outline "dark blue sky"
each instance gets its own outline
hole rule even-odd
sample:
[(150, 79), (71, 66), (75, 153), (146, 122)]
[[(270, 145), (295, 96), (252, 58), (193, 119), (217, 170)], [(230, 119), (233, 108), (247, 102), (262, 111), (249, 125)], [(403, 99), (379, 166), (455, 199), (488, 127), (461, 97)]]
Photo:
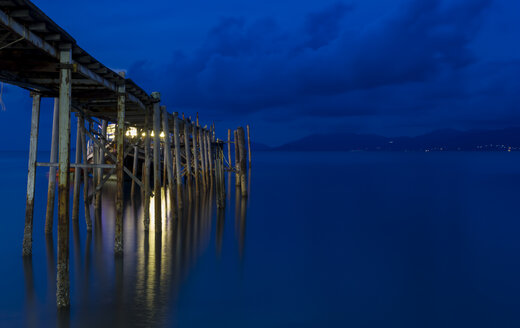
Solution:
[[(390, 136), (418, 134), (440, 128), (496, 128), (520, 125), (520, 44), (518, 40), (520, 29), (520, 0), (393, 0), (319, 1), (286, 0), (248, 2), (239, 0), (203, 1), (198, 0), (182, 1), (92, 0), (88, 2), (47, 0), (34, 0), (36, 4), (74, 37), (83, 48), (111, 68), (127, 70), (130, 77), (148, 91), (160, 91), (167, 108), (192, 115), (199, 110), (202, 120), (215, 120), (220, 135), (224, 137), (226, 128), (251, 123), (254, 141), (275, 145), (310, 134), (341, 131), (377, 133)], [(3, 95), (8, 110), (0, 113), (0, 137), (5, 141), (12, 133), (14, 119), (24, 120), (19, 135), (28, 138), (30, 102), (26, 93), (7, 85)], [(50, 124), (51, 116), (49, 103), (42, 113), (42, 125)], [(20, 148), (24, 149), (29, 140), (22, 140)]]

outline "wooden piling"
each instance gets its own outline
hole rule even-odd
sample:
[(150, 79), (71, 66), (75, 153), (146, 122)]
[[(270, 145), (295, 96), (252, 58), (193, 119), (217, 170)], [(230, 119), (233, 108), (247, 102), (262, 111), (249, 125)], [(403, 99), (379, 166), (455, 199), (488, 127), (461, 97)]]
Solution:
[(197, 135), (198, 137), (197, 126), (194, 124), (192, 124), (192, 131), (193, 149), (193, 153), (194, 171), (195, 181), (196, 191), (198, 191), (199, 181), (199, 163), (197, 153)]
[(149, 230), (150, 215), (150, 183), (151, 161), (151, 129), (150, 127), (151, 123), (152, 107), (147, 108), (145, 116), (145, 168), (145, 178), (143, 178), (144, 186), (143, 211), (144, 212), (143, 219), (144, 230), (147, 231)]
[(165, 106), (161, 106), (163, 119), (162, 122), (163, 129), (165, 136), (165, 156), (164, 161), (166, 166), (167, 172), (169, 192), (170, 194), (170, 199), (173, 199), (172, 195), (174, 190), (173, 185), (174, 185), (173, 166), (173, 159), (171, 149), (170, 137), (169, 126), (169, 117)]
[[(115, 227), (114, 252), (116, 256), (122, 255), (124, 250), (123, 229), (124, 190), (124, 158), (125, 136), (125, 116), (126, 94), (125, 95), (126, 88), (124, 82), (118, 86), (117, 118), (116, 133), (116, 151), (117, 155), (116, 168), (117, 183), (116, 198), (116, 210)], [(124, 74), (121, 75), (124, 79)]]
[(30, 135), (30, 144), (28, 168), (27, 193), (26, 203), (25, 224), (23, 243), (23, 248), (22, 252), (24, 256), (28, 256), (32, 255), (32, 236), (33, 224), (34, 202), (35, 183), (36, 165), (36, 159), (38, 143), (39, 123), (40, 108), (41, 98), (40, 94), (35, 93), (31, 95), (33, 99), (32, 108), (31, 130)]
[[(95, 164), (99, 164), (99, 148), (98, 144), (94, 142), (93, 138), (97, 138), (97, 136), (93, 136), (91, 139), (92, 143), (92, 163)], [(93, 190), (96, 190), (97, 185), (98, 181), (98, 171), (95, 167), (93, 168), (92, 169), (92, 180)], [(96, 213), (97, 209), (96, 204), (97, 204), (96, 199), (94, 194), (93, 206), (94, 208), (94, 216), (97, 217), (98, 213)], [(92, 125), (90, 125), (90, 130), (92, 133)]]
[[(146, 195), (146, 192), (144, 187), (146, 184), (146, 180), (145, 182), (146, 176), (146, 166), (144, 162), (143, 161), (141, 168), (141, 174), (143, 186), (140, 191), (141, 192), (141, 196), (143, 207), (143, 212), (145, 211), (144, 208), (144, 197), (150, 197)], [(144, 216), (144, 213), (143, 214)]]
[(239, 165), (240, 151), (238, 145), (238, 137), (237, 130), (235, 130), (234, 133), (234, 140), (235, 160), (235, 168), (234, 166), (235, 172), (235, 184), (236, 186), (240, 186), (240, 180)]
[[(55, 197), (56, 181), (56, 167), (53, 166), (49, 168), (49, 177), (47, 199), (46, 217), (45, 224), (45, 233), (47, 234), (52, 233), (54, 212)], [(50, 163), (57, 163), (58, 136), (59, 122), (58, 123), (59, 111), (59, 102), (58, 98), (54, 98), (53, 124), (51, 142)]]
[(245, 146), (245, 139), (244, 130), (241, 126), (237, 130), (238, 141), (239, 151), (240, 156), (239, 157), (239, 171), (240, 175), (241, 195), (244, 197), (248, 196), (247, 195), (247, 188), (246, 173), (247, 169)]
[(228, 159), (228, 163), (230, 167), (232, 166), (231, 157), (231, 131), (232, 130), (228, 129), (228, 140), (227, 145), (228, 153), (227, 151)]
[[(89, 181), (88, 170), (89, 169), (85, 168), (82, 170), (83, 174), (83, 186), (84, 202), (85, 220), (86, 224), (87, 232), (92, 232), (92, 222), (90, 210), (90, 204), (88, 196), (88, 191)], [(82, 114), (79, 118), (79, 122), (81, 134), (82, 160), (83, 164), (87, 164), (87, 150), (86, 135), (84, 117)]]
[(213, 152), (213, 148), (211, 140), (211, 131), (207, 131), (206, 133), (207, 151), (207, 155), (209, 163), (209, 175), (211, 180), (213, 179), (214, 175), (214, 163)]
[(161, 147), (160, 142), (160, 135), (161, 131), (160, 124), (160, 107), (159, 102), (155, 102), (153, 106), (153, 118), (154, 140), (153, 153), (154, 183), (154, 199), (155, 221), (156, 225), (159, 220), (161, 220), (161, 188), (160, 155), (160, 151)]
[(191, 185), (192, 178), (191, 157), (190, 136), (189, 132), (190, 130), (188, 121), (184, 121), (184, 135), (185, 147), (186, 165), (187, 185)]
[(251, 148), (250, 131), (250, 126), (248, 125), (246, 126), (247, 130), (247, 134), (248, 150), (248, 167), (251, 167), (251, 161), (252, 163), (251, 154)]
[(181, 208), (183, 207), (182, 196), (182, 188), (181, 166), (180, 143), (179, 136), (180, 132), (179, 125), (178, 113), (174, 111), (173, 115), (174, 123), (174, 144), (176, 167), (177, 199), (178, 207)]
[[(75, 166), (74, 173), (73, 201), (72, 216), (72, 221), (77, 222), (79, 214), (79, 204), (80, 182), (81, 168)], [(81, 159), (81, 143), (80, 120), (78, 115), (77, 119), (76, 142), (75, 163), (80, 163)]]
[(198, 129), (199, 131), (199, 143), (201, 162), (201, 175), (203, 182), (204, 187), (208, 186), (207, 185), (207, 175), (206, 177), (207, 170), (206, 155), (205, 146), (204, 129), (199, 127)]
[(217, 208), (225, 208), (225, 196), (224, 161), (223, 143), (219, 142), (217, 138), (217, 144), (215, 148), (215, 168), (217, 197)]
[[(96, 145), (95, 149), (96, 151), (96, 164), (105, 164), (106, 139), (107, 127), (108, 123), (106, 120), (102, 120), (101, 125), (101, 136), (99, 137), (100, 145)], [(102, 189), (96, 192), (94, 198), (95, 217), (98, 222), (101, 218)], [(103, 168), (95, 168), (92, 170), (96, 172), (95, 177), (95, 181), (96, 191), (98, 186), (102, 185), (103, 175)]]
[[(137, 176), (138, 156), (139, 155), (138, 146), (134, 146), (133, 168), (132, 172), (134, 176)], [(135, 180), (132, 179), (131, 190), (131, 198), (134, 199), (135, 195), (135, 184), (136, 186)]]
[[(167, 164), (166, 159), (168, 150), (167, 150), (165, 146), (165, 142), (163, 140), (162, 159), (162, 186), (166, 186), (167, 180)], [(164, 132), (165, 136), (165, 140), (169, 137)], [(161, 118), (161, 123), (162, 125), (163, 118)], [(163, 107), (162, 105), (161, 108)]]
[(66, 308), (70, 306), (69, 256), (69, 176), (70, 154), (70, 120), (71, 98), (71, 81), (72, 53), (70, 48), (66, 50), (60, 50), (60, 62), (61, 66), (60, 71), (59, 106), (59, 158), (58, 205), (58, 233), (57, 244), (58, 248), (57, 253), (57, 278), (56, 299), (58, 308)]

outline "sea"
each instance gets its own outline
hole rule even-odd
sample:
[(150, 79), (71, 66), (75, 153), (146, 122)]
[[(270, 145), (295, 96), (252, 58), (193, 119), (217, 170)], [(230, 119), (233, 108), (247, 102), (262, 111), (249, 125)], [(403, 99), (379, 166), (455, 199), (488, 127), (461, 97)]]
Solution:
[[(180, 211), (163, 192), (161, 230), (152, 214), (151, 230), (144, 232), (140, 191), (132, 199), (127, 182), (124, 210), (124, 257), (114, 257), (115, 184), (110, 180), (103, 191), (101, 211), (94, 220), (93, 232), (87, 234), (83, 207), (78, 221), (70, 223), (70, 311), (56, 311), (56, 217), (52, 236), (44, 233), (48, 168), (37, 168), (32, 258), (22, 258), (28, 152), (0, 152), (0, 327), (368, 327), (431, 328), (462, 327), (520, 327), (520, 152), (253, 152), (253, 162), (248, 171), (248, 198), (236, 191), (234, 173), (227, 174), (225, 208), (216, 207), (216, 194), (209, 189), (193, 190)], [(48, 161), (49, 153), (40, 152), (39, 160)]]

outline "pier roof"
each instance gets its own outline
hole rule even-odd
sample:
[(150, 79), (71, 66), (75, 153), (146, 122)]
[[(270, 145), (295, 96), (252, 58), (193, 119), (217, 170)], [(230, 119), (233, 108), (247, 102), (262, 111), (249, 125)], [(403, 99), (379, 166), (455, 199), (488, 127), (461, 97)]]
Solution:
[(154, 100), (143, 89), (130, 79), (125, 78), (107, 67), (79, 46), (74, 38), (53, 21), (29, 0), (0, 0), (0, 81), (19, 86), (30, 91), (36, 91), (47, 97), (57, 97), (59, 89), (60, 59), (60, 49), (70, 49), (72, 54), (72, 102), (73, 108), (80, 108), (93, 116), (113, 121), (117, 118), (117, 105), (118, 86), (124, 83), (126, 87), (126, 121), (131, 125), (141, 125), (144, 120), (145, 109)]

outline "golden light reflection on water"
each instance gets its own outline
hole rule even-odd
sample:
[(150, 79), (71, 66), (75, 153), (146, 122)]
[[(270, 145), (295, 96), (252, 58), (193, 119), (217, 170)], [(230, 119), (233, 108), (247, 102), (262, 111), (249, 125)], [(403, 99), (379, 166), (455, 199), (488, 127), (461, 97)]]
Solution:
[[(94, 221), (93, 232), (87, 234), (84, 229), (84, 221), (71, 224), (71, 302), (73, 307), (78, 309), (74, 315), (79, 317), (82, 326), (95, 326), (99, 320), (113, 322), (123, 326), (133, 326), (139, 323), (144, 326), (153, 326), (163, 324), (171, 314), (177, 302), (179, 288), (186, 279), (195, 263), (208, 248), (213, 239), (217, 256), (221, 255), (225, 238), (224, 228), (226, 211), (222, 209), (217, 209), (215, 192), (200, 188), (198, 193), (194, 187), (191, 193), (184, 190), (183, 209), (177, 208), (176, 192), (172, 195), (163, 187), (160, 194), (162, 206), (160, 219), (161, 229), (156, 226), (160, 221), (155, 217), (154, 198), (150, 197), (150, 231), (144, 231), (144, 212), (138, 192), (135, 199), (126, 199), (124, 210), (124, 257), (115, 259), (113, 252), (115, 211), (114, 206), (115, 184), (108, 182), (102, 193), (102, 214), (99, 219)], [(55, 242), (50, 234), (45, 241), (47, 286), (45, 296), (45, 306), (54, 310), (55, 298)], [(237, 202), (235, 223), (239, 248), (243, 248), (245, 239), (245, 199), (241, 200), (239, 195)], [(35, 313), (37, 305), (34, 295), (33, 270), (31, 261), (24, 263), (24, 270), (26, 277), (28, 313)], [(56, 316), (56, 324), (67, 324), (68, 316)], [(239, 249), (241, 259), (243, 256), (243, 249)], [(213, 219), (217, 222), (213, 231)], [(27, 320), (34, 322), (36, 326), (39, 320)], [(192, 201), (188, 201), (187, 197), (192, 197)]]

